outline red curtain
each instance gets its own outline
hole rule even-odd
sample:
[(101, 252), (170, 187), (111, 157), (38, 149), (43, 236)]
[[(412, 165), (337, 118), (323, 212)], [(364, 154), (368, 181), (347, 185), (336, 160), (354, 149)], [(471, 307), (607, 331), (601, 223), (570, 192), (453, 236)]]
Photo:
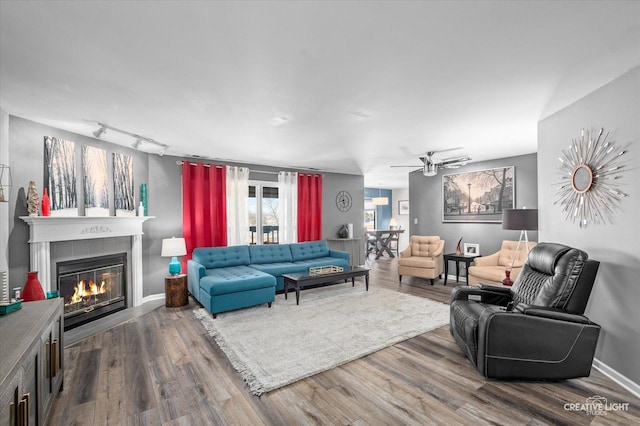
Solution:
[(298, 242), (321, 240), (322, 222), (322, 175), (318, 174), (306, 174), (298, 173), (298, 180)]
[(212, 164), (207, 167), (202, 163), (193, 164), (185, 161), (182, 166), (183, 224), (183, 235), (186, 244), (187, 254), (184, 258), (184, 265), (189, 258), (194, 248), (201, 247), (226, 246), (227, 242), (226, 193), (226, 167)]

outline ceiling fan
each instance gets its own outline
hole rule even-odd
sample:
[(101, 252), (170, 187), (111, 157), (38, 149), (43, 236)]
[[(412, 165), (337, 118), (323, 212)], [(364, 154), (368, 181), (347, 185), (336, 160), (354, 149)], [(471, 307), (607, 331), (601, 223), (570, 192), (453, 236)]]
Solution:
[(393, 167), (422, 167), (424, 176), (431, 177), (437, 175), (438, 170), (439, 168), (448, 169), (457, 168), (464, 165), (471, 160), (471, 157), (465, 155), (443, 159), (437, 162), (433, 160), (433, 154), (462, 149), (457, 147), (438, 151), (428, 151), (425, 156), (419, 157), (423, 164), (422, 166), (390, 166)]

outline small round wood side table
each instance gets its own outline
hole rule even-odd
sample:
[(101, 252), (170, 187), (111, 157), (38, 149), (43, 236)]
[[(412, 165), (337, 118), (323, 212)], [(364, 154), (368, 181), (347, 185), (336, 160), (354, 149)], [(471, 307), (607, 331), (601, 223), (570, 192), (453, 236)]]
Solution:
[(165, 279), (165, 307), (180, 307), (188, 305), (187, 279), (187, 274), (184, 274), (168, 276)]

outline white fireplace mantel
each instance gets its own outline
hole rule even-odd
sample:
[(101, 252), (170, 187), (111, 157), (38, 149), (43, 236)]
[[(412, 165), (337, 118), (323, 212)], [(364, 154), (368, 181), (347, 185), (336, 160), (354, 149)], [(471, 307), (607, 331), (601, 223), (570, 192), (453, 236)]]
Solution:
[(34, 271), (39, 271), (39, 279), (45, 292), (53, 288), (50, 275), (51, 267), (51, 254), (50, 243), (54, 242), (131, 236), (131, 270), (133, 295), (132, 300), (132, 306), (142, 305), (143, 284), (142, 243), (143, 223), (154, 216), (108, 217), (93, 217), (79, 216), (75, 217), (63, 216), (21, 216), (20, 218), (30, 226), (30, 268)]

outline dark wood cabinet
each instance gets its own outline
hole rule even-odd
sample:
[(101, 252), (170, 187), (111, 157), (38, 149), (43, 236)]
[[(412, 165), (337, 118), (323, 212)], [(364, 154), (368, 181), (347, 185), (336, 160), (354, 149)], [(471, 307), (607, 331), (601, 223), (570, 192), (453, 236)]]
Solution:
[(19, 311), (0, 317), (0, 400), (0, 426), (44, 425), (46, 421), (56, 395), (62, 387), (64, 366), (63, 323), (63, 301), (59, 298), (41, 301), (25, 302)]

